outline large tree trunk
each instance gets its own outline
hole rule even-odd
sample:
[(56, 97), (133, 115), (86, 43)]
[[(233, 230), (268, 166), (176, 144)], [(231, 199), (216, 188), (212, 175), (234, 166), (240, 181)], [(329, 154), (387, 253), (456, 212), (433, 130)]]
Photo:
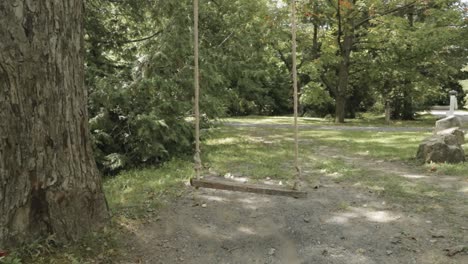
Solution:
[(0, 247), (18, 243), (53, 233), (61, 240), (73, 240), (90, 231), (102, 226), (108, 217), (108, 210), (102, 188), (101, 179), (92, 155), (88, 131), (83, 59), (84, 54), (82, 21), (83, 15), (83, 0), (63, 1), (44, 0), (31, 1), (1, 0), (0, 5)]

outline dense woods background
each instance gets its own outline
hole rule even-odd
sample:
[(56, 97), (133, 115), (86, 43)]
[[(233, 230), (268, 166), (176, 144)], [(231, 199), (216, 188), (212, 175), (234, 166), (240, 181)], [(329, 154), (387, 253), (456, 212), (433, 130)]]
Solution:
[[(468, 32), (467, 4), (457, 0), (313, 0), (298, 1), (299, 84), (301, 91), (301, 114), (305, 116), (334, 116), (337, 122), (356, 117), (357, 113), (369, 111), (384, 113), (385, 109), (391, 109), (392, 119), (413, 119), (416, 112), (435, 104), (447, 104), (449, 90), (457, 90), (462, 104), (466, 95), (458, 80), (468, 79), (468, 72), (460, 70), (467, 64)], [(170, 1), (122, 0), (118, 1), (88, 0), (86, 4), (86, 84), (89, 91), (90, 124), (98, 165), (105, 173), (113, 173), (121, 169), (139, 165), (159, 163), (174, 156), (191, 153), (193, 138), (191, 125), (193, 88), (192, 21), (192, 0)], [(281, 115), (291, 113), (292, 99), (290, 79), (290, 49), (289, 6), (282, 1), (264, 0), (202, 0), (200, 16), (202, 111), (206, 119), (234, 115)]]

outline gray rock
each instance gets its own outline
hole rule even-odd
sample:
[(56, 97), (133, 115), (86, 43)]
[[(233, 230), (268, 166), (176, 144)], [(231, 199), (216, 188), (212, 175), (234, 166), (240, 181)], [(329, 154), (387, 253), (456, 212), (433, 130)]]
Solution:
[(457, 144), (458, 141), (456, 136), (451, 134), (446, 135), (434, 135), (424, 140), (419, 146), (417, 154), (417, 158), (426, 162), (445, 163), (443, 162), (452, 163), (459, 163), (465, 161), (465, 154), (463, 149), (460, 144)]
[(436, 133), (443, 130), (456, 127), (460, 127), (462, 126), (460, 118), (455, 116), (450, 116), (436, 121), (435, 128), (435, 133)]
[(453, 127), (455, 128), (451, 128), (443, 130), (436, 132), (436, 135), (451, 135), (455, 136), (456, 144), (461, 145), (463, 145), (465, 142), (465, 133), (457, 127)]

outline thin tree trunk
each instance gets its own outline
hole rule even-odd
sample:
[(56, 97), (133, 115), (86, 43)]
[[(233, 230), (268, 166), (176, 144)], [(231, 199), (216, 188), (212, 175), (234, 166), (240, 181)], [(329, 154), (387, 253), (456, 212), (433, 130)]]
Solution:
[(61, 240), (73, 240), (92, 230), (101, 227), (108, 218), (108, 210), (102, 188), (101, 180), (92, 153), (88, 131), (86, 100), (87, 95), (84, 86), (84, 55), (82, 19), (83, 15), (83, 0), (57, 1), (50, 0), (28, 1), (1, 0), (0, 5), (0, 216), (0, 248), (6, 245), (15, 244), (53, 233)]
[(391, 120), (391, 104), (390, 100), (386, 99), (385, 102), (385, 121), (387, 125), (390, 124)]
[(344, 123), (345, 119), (345, 111), (346, 97), (340, 94), (341, 95), (337, 95), (335, 100), (336, 105), (335, 106), (335, 122), (338, 123)]
[(409, 92), (407, 86), (410, 84), (406, 84), (403, 93), (402, 111), (401, 116), (403, 120), (412, 120), (414, 119), (414, 115), (413, 102), (412, 98)]

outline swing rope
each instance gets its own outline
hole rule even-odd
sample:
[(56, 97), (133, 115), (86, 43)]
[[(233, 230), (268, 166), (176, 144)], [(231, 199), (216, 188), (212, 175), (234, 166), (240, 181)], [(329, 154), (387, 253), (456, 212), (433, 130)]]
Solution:
[(291, 7), (291, 20), (292, 42), (292, 72), (294, 100), (294, 164), (296, 171), (296, 175), (294, 184), (293, 189), (296, 190), (299, 188), (299, 184), (302, 178), (300, 165), (299, 162), (299, 138), (298, 115), (298, 92), (297, 69), (297, 48), (296, 33), (297, 29), (296, 24), (296, 1), (292, 0)]
[[(194, 0), (193, 4), (194, 20), (194, 90), (195, 94), (194, 103), (195, 125), (195, 144), (196, 142), (194, 159), (195, 165), (196, 179), (200, 179), (200, 177), (202, 166), (200, 146), (200, 121), (199, 98), (200, 93), (199, 76), (199, 0)], [(299, 161), (299, 138), (298, 115), (298, 92), (297, 69), (297, 51), (296, 30), (297, 32), (296, 23), (296, 4), (295, 0), (292, 0), (291, 9), (292, 52), (292, 72), (294, 100), (294, 165), (296, 173), (293, 189), (297, 190), (302, 177)]]
[(199, 99), (200, 92), (199, 79), (199, 34), (198, 30), (199, 18), (199, 0), (194, 0), (194, 4), (193, 8), (194, 14), (194, 92), (195, 96), (194, 101), (195, 126), (195, 144), (196, 142), (194, 159), (195, 165), (196, 179), (200, 179), (200, 175), (202, 167), (201, 155), (200, 146), (200, 122)]

